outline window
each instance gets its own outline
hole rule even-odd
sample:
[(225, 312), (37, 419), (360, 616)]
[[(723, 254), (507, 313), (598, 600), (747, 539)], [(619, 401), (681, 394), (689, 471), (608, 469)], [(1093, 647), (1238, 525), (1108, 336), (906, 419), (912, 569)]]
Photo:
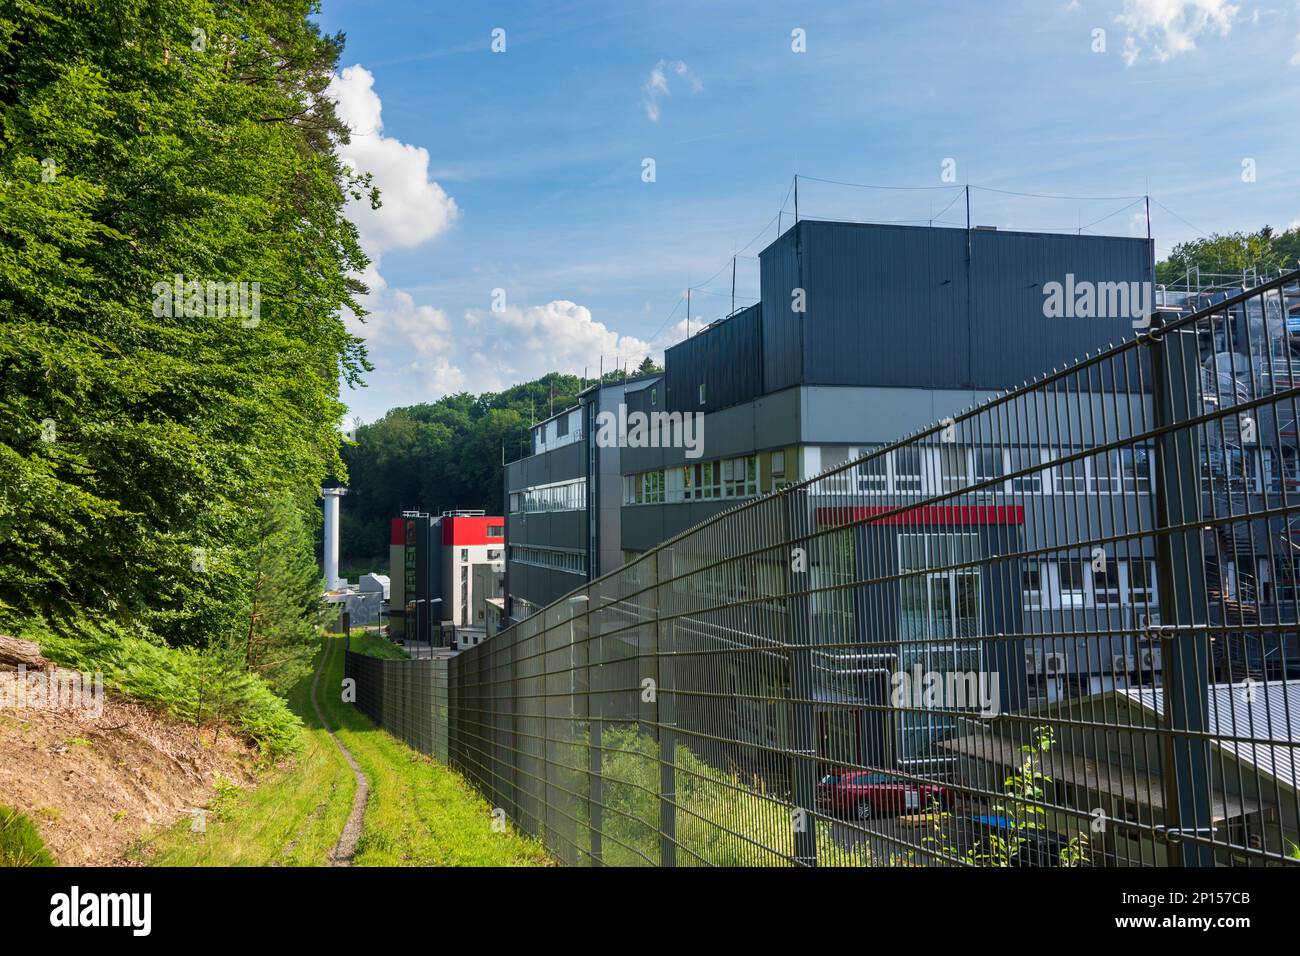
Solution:
[[(1055, 493), (1060, 494), (1086, 493), (1087, 481), (1087, 472), (1085, 459), (1075, 459), (1071, 461), (1060, 462), (1055, 467)], [(1061, 450), (1058, 456), (1063, 457), (1072, 453), (1066, 450)]]
[(702, 484), (701, 489), (704, 498), (716, 498), (721, 496), (721, 469), (719, 463), (713, 462), (706, 462), (701, 465), (702, 473)]
[(657, 388), (651, 388), (650, 393), (650, 403), (652, 407), (657, 406)]
[(913, 494), (922, 492), (922, 464), (921, 449), (916, 447), (904, 447), (894, 451), (895, 486), (894, 491), (901, 494)]
[(956, 491), (965, 487), (969, 482), (969, 476), (967, 456), (967, 450), (963, 447), (951, 444), (940, 446), (939, 452), (943, 491), (948, 492)]
[(857, 469), (858, 481), (858, 491), (872, 493), (886, 493), (888, 489), (888, 454), (880, 451), (880, 445), (862, 449), (863, 453), (870, 456), (859, 462)]
[(1132, 604), (1145, 606), (1155, 604), (1154, 577), (1154, 563), (1147, 560), (1132, 560), (1127, 562), (1129, 599)]
[(587, 574), (587, 561), (585, 553), (581, 551), (519, 545), (509, 547), (509, 560), (513, 562), (549, 568), (580, 574)]
[(577, 479), (570, 481), (531, 487), (520, 492), (520, 507), (525, 513), (572, 510), (583, 510), (586, 506), (586, 479)]
[(509, 497), (509, 513), (520, 513), (521, 509), (521, 493), (511, 493)]
[[(845, 447), (822, 447), (821, 452), (821, 467), (823, 472), (842, 467), (849, 461), (849, 449)], [(849, 483), (852, 479), (852, 472), (841, 470), (827, 476), (823, 483), (825, 486), (822, 490), (833, 493), (844, 493), (850, 491)]]
[(1030, 563), (1022, 569), (1023, 604), (1026, 609), (1040, 609), (1044, 607), (1043, 600), (1043, 567), (1041, 563), (1035, 561)]
[(771, 452), (771, 473), (773, 477), (784, 477), (785, 473), (785, 454), (784, 450), (779, 450)]
[[(977, 448), (972, 450), (973, 472), (973, 483), (981, 483), (1004, 477), (1006, 473), (1003, 453), (1000, 448)], [(987, 494), (1002, 490), (1000, 485), (991, 485), (980, 493)]]
[(701, 383), (698, 388), (698, 403), (703, 406), (706, 402), (706, 387), (704, 383)]
[(1089, 486), (1091, 492), (1105, 494), (1114, 493), (1119, 490), (1120, 480), (1119, 459), (1117, 453), (1112, 452), (1094, 455), (1087, 459), (1090, 471)]
[(500, 538), (504, 537), (504, 525), (488, 525), (487, 532), (488, 537)]
[(1147, 448), (1125, 448), (1119, 450), (1120, 460), (1120, 470), (1124, 492), (1135, 492), (1142, 494), (1149, 494), (1151, 490), (1151, 451)]
[(1058, 565), (1059, 605), (1063, 608), (1078, 608), (1084, 605), (1085, 590), (1084, 565), (1083, 560), (1073, 559), (1062, 560)]
[(685, 497), (685, 489), (684, 468), (670, 468), (665, 473), (665, 487), (664, 500), (671, 503), (683, 501)]
[[(1042, 492), (1042, 470), (1036, 470), (1040, 464), (1039, 450), (1035, 448), (1011, 448), (1010, 453), (1010, 473), (1018, 475), (1012, 479), (1012, 492), (1036, 494)], [(1026, 474), (1016, 474), (1024, 471)]]
[(1114, 561), (1107, 561), (1105, 570), (1091, 569), (1092, 580), (1093, 602), (1098, 607), (1115, 606), (1120, 605), (1120, 589), (1118, 577), (1118, 570)]

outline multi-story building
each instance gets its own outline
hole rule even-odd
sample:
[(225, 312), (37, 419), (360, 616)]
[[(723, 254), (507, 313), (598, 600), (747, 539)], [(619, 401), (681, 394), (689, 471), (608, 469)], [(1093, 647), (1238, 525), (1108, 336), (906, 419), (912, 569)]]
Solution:
[(521, 620), (587, 581), (617, 568), (622, 562), (620, 516), (622, 495), (621, 450), (617, 443), (601, 446), (597, 424), (602, 413), (613, 414), (633, 395), (659, 381), (657, 375), (592, 385), (580, 393), (578, 404), (531, 426), (529, 454), (505, 467), (505, 483), (507, 535), (506, 618)]
[(505, 522), (503, 517), (486, 515), (483, 511), (459, 510), (436, 516), (410, 511), (392, 521), (391, 580), (402, 582), (395, 590), (390, 615), (393, 636), (401, 635), (406, 640), (439, 645), (470, 646), (482, 640), (487, 628), (475, 609), (482, 606), (475, 593), (476, 583), (484, 580), (479, 567), (498, 575), (503, 574), (505, 550)]
[[(820, 473), (1132, 334), (1142, 317), (1129, 311), (1053, 318), (1045, 304), (1052, 284), (1152, 290), (1152, 246), (1146, 239), (800, 221), (760, 253), (761, 301), (710, 325), (666, 352), (664, 375), (639, 381), (616, 397), (625, 417), (698, 415), (696, 443), (623, 441), (616, 457), (621, 483), (621, 508), (589, 508), (592, 487), (581, 464), (597, 448), (590, 417), (575, 409), (563, 444), (555, 418), (534, 427), (534, 454), (508, 467), (507, 486), (511, 493), (569, 482), (567, 538), (526, 512), (509, 520), (511, 615), (517, 620), (612, 567), (607, 552), (616, 536), (625, 561), (743, 500)], [(893, 527), (886, 543), (880, 529), (859, 533), (853, 547), (881, 562), (880, 575), (948, 563), (930, 547), (969, 547), (976, 553), (1006, 538), (1027, 552), (1049, 548), (1076, 495), (1151, 493), (1150, 451), (1139, 447), (1102, 456), (1076, 457), (1094, 441), (1092, 434), (1033, 426), (1009, 444), (1005, 436), (961, 436), (957, 443), (914, 444), (818, 486), (808, 504), (813, 521), (822, 527), (844, 520), (836, 508), (849, 496), (877, 495), (882, 509), (1035, 468), (1014, 490), (1042, 495), (1043, 508), (1000, 509), (994, 483), (970, 509), (937, 515), (933, 529)], [(1126, 607), (1124, 628), (1137, 626), (1154, 601), (1150, 556), (1127, 553), (1106, 575), (1093, 574), (1086, 554), (1048, 553), (1023, 568), (1024, 612), (1065, 622)], [(972, 633), (984, 620), (980, 584), (956, 572), (931, 582), (926, 594), (892, 594), (877, 611), (893, 623), (850, 639), (880, 645), (883, 633), (909, 634), (919, 628), (936, 640)], [(1102, 690), (1115, 657), (1132, 649), (1121, 640), (1114, 648), (1080, 651), (1068, 642), (1027, 669), (1022, 661), (1003, 660), (1005, 710), (1039, 699)], [(1130, 402), (1145, 409), (1146, 386), (1111, 382), (1095, 396), (1063, 396), (1070, 420), (1092, 421)], [(544, 589), (517, 585), (516, 563), (558, 547), (574, 557), (572, 576)], [(827, 634), (868, 627), (868, 616), (849, 605), (823, 599), (811, 609)], [(823, 560), (814, 569), (814, 580), (864, 571)], [(590, 563), (593, 534), (605, 548), (597, 568)], [(563, 472), (550, 464), (563, 452), (574, 460)], [(718, 581), (720, 601), (735, 584)], [(1134, 665), (1155, 669), (1160, 662), (1148, 659)]]

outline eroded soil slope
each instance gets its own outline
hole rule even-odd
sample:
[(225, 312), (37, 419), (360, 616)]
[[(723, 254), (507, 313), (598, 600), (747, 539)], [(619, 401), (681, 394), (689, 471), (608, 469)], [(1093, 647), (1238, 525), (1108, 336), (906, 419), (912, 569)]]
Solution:
[[(107, 865), (124, 863), (123, 854), (139, 837), (184, 817), (191, 818), (211, 800), (219, 777), (242, 786), (252, 781), (253, 750), (225, 731), (213, 743), (214, 730), (180, 723), (108, 691), (99, 716), (80, 709), (52, 709), (44, 705), (0, 708), (0, 804), (14, 806), (33, 820), (54, 857), (63, 865)], [(0, 701), (18, 702), (16, 670), (0, 670)], [(36, 700), (48, 676), (30, 672), (23, 677), (29, 686), (28, 701)]]

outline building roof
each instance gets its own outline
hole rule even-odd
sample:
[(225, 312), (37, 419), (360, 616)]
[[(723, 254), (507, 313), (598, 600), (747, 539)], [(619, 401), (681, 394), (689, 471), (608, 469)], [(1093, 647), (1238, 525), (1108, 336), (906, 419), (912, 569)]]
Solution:
[[(1068, 783), (1082, 791), (1102, 793), (1117, 799), (1163, 811), (1165, 806), (1163, 782), (1159, 776), (1114, 763), (1059, 751), (1040, 754), (1042, 771), (1053, 780)], [(969, 735), (940, 742), (939, 747), (965, 757), (1008, 767), (1017, 767), (1024, 763), (1026, 755), (1014, 741), (990, 733)], [(1259, 810), (1257, 803), (1233, 795), (1217, 792), (1212, 794), (1212, 816), (1215, 824)]]
[[(1300, 680), (1257, 682), (1231, 683), (1210, 684), (1208, 706), (1210, 732), (1217, 738), (1213, 744), (1243, 762), (1293, 788), (1300, 784), (1300, 703)], [(1115, 691), (1158, 717), (1163, 713), (1163, 687), (1143, 687)]]

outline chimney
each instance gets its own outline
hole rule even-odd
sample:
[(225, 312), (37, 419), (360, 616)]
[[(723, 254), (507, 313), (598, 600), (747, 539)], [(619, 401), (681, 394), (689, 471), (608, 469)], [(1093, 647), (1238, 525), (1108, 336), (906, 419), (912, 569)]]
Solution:
[(323, 488), (321, 493), (324, 499), (323, 567), (326, 591), (334, 591), (343, 583), (339, 578), (338, 568), (339, 558), (339, 516), (340, 498), (347, 493), (347, 488)]

